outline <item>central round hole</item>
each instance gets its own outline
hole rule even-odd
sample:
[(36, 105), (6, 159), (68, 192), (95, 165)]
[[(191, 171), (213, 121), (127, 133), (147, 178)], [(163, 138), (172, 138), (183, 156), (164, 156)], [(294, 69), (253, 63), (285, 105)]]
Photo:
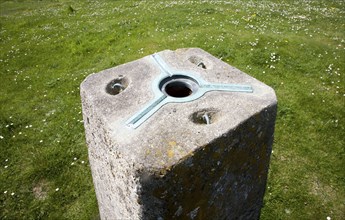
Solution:
[(192, 94), (192, 91), (189, 85), (183, 82), (176, 81), (174, 82), (168, 83), (165, 87), (165, 91), (167, 94), (168, 95), (174, 97), (183, 98), (181, 97), (186, 97)]
[(177, 98), (182, 98), (187, 97), (191, 95), (198, 90), (198, 83), (193, 79), (187, 76), (181, 75), (173, 75), (175, 76), (168, 77), (161, 81), (160, 86), (159, 86), (161, 91), (168, 96), (174, 97)]

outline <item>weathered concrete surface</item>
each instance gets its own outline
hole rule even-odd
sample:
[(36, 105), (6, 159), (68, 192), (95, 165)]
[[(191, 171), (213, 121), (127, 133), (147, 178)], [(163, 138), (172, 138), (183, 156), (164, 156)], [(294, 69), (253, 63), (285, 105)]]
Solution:
[[(266, 184), (269, 161), (272, 145), (277, 101), (274, 91), (266, 85), (214, 57), (200, 49), (180, 49), (175, 51), (166, 50), (158, 53), (171, 68), (189, 71), (213, 83), (230, 83), (249, 84), (254, 88), (254, 93), (221, 92), (217, 91), (209, 92), (200, 98), (191, 102), (166, 104), (144, 123), (136, 129), (128, 127), (125, 122), (153, 99), (152, 82), (160, 74), (160, 70), (150, 56), (88, 76), (81, 85), (81, 92), (84, 120), (91, 167), (100, 213), (102, 219), (258, 219)], [(211, 124), (204, 124), (199, 116), (206, 112), (211, 116)], [(109, 88), (109, 82), (122, 84), (125, 88)], [(201, 60), (204, 65), (196, 66)]]

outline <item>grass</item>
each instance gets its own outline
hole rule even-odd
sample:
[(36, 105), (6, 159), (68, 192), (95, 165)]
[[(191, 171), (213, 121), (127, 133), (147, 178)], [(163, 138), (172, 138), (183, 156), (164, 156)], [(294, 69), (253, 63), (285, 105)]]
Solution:
[(92, 1), (44, 0), (36, 1), (16, 0), (10, 1), (0, 0), (0, 77), (0, 219), (98, 219), (98, 210), (87, 155), (81, 112), (79, 85), (88, 74), (134, 60), (161, 50), (188, 47), (199, 47), (273, 87), (277, 93), (279, 106), (274, 143), (268, 182), (261, 219), (343, 219), (345, 215), (345, 10), (345, 2), (341, 0), (294, 1), (290, 0), (277, 1), (273, 0), (260, 1), (234, 0), (230, 1), (216, 0), (192, 1), (182, 0), (172, 1), (158, 0), (116, 1), (106, 0)]

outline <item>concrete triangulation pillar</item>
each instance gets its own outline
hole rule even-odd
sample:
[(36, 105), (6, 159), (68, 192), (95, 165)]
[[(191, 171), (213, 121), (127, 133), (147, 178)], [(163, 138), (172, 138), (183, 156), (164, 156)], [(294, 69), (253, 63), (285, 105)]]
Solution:
[(268, 86), (200, 49), (192, 49), (167, 50), (88, 76), (81, 85), (81, 92), (84, 122), (90, 162), (100, 213), (101, 219), (254, 219), (258, 219), (263, 201), (272, 146), (277, 104), (275, 92)]

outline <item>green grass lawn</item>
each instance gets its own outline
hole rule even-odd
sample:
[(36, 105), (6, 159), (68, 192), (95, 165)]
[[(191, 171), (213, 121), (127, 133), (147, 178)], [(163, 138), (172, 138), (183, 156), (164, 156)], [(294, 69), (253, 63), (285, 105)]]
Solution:
[(129, 1), (101, 0), (97, 1), (37, 0), (0, 0), (0, 215), (0, 219), (97, 219), (99, 214), (88, 161), (87, 148), (85, 143), (79, 91), (79, 85), (87, 75), (166, 49), (174, 49), (186, 47), (199, 47), (219, 58), (273, 87), (277, 93), (279, 104), (274, 143), (268, 182), (261, 219), (345, 219), (345, 0), (339, 0), (282, 0), (251, 0), (205, 0), (201, 1), (135, 0)]

